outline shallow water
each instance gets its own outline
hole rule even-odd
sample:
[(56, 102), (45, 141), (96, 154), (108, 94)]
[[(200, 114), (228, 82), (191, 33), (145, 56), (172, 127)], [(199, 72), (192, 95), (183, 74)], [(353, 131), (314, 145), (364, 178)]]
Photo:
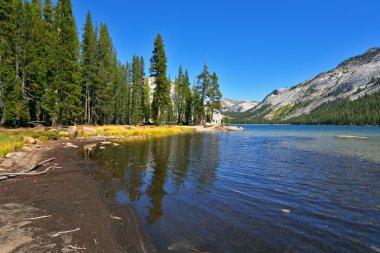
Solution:
[[(96, 176), (106, 181), (107, 195), (120, 203), (134, 206), (142, 219), (145, 227), (160, 252), (380, 252), (380, 127), (297, 126), (271, 126), (249, 125), (244, 132), (214, 133), (199, 133), (156, 138), (144, 141), (125, 143), (118, 147), (109, 146), (104, 150), (97, 149), (89, 156), (97, 165)], [(357, 140), (335, 138), (341, 134), (365, 136), (369, 139)]]

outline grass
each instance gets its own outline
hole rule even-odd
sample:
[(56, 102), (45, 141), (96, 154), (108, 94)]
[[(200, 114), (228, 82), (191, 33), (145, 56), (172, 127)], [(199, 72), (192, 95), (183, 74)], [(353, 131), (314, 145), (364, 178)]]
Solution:
[[(54, 131), (43, 129), (21, 129), (8, 129), (0, 128), (0, 158), (5, 156), (8, 153), (21, 148), (26, 144), (23, 137), (28, 136), (32, 137), (40, 142), (45, 142), (49, 140), (56, 140), (62, 138), (58, 131)], [(141, 136), (143, 137), (160, 136), (190, 132), (196, 131), (194, 130), (196, 129), (177, 126), (164, 126), (160, 127), (150, 126), (138, 127), (124, 126), (109, 125), (105, 126), (94, 126), (99, 136), (111, 137), (114, 136)], [(80, 133), (82, 131), (79, 131), (79, 136), (77, 137), (88, 137)], [(130, 139), (133, 140), (138, 140), (136, 139)]]
[(97, 126), (95, 128), (100, 136), (158, 136), (171, 134), (175, 134), (187, 132), (193, 132), (194, 130), (193, 128), (189, 128), (177, 126), (149, 127), (139, 127), (119, 126)]
[(19, 149), (25, 145), (24, 136), (29, 136), (41, 142), (45, 142), (49, 140), (55, 140), (60, 138), (60, 135), (55, 131), (40, 130), (18, 129), (6, 129), (0, 128), (0, 158), (5, 156), (9, 152)]

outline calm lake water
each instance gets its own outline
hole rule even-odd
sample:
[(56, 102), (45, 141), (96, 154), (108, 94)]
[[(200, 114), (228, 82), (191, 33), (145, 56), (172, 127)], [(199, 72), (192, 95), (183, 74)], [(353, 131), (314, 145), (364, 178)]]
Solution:
[[(314, 126), (277, 126), (247, 125), (244, 132), (214, 133), (199, 133), (156, 138), (150, 140), (126, 143), (118, 147), (108, 147), (104, 150), (95, 150), (90, 157), (97, 165), (96, 176), (106, 180), (107, 195), (122, 204), (134, 206), (143, 221), (145, 227), (160, 252), (380, 252), (380, 127)], [(336, 138), (341, 134), (365, 136), (369, 139), (356, 140)]]

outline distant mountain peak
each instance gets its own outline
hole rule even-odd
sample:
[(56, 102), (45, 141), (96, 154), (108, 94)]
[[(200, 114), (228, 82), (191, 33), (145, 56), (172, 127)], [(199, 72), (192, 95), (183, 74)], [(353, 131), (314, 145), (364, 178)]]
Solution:
[(267, 95), (263, 101), (254, 106), (252, 110), (244, 114), (244, 117), (260, 117), (268, 119), (286, 119), (310, 113), (314, 109), (323, 104), (341, 98), (347, 98), (351, 100), (355, 100), (360, 97), (367, 94), (373, 94), (380, 91), (380, 47), (373, 47), (362, 54), (348, 59), (344, 61), (336, 68), (318, 75), (290, 88), (280, 88), (276, 89)]
[(223, 113), (230, 112), (244, 112), (252, 109), (259, 104), (259, 102), (246, 100), (237, 100), (225, 98), (225, 99), (222, 100), (222, 111)]

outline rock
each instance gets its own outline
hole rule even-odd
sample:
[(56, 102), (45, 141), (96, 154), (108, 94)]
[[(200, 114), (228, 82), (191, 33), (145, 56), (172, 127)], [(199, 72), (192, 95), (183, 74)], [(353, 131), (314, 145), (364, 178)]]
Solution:
[(106, 147), (104, 146), (100, 146), (99, 149), (102, 150), (106, 149)]
[(24, 136), (23, 139), (24, 142), (30, 144), (36, 144), (36, 139), (35, 139), (32, 137), (28, 136)]
[(338, 135), (337, 138), (348, 139), (368, 139), (368, 137), (357, 136), (349, 135)]
[(21, 151), (27, 152), (31, 152), (32, 150), (32, 148), (30, 147), (23, 147), (22, 146)]
[(82, 134), (88, 136), (96, 136), (97, 134), (97, 132), (95, 128), (91, 127), (83, 127)]
[(288, 209), (281, 209), (282, 212), (286, 213), (290, 213), (290, 210)]
[(65, 131), (60, 131), (57, 133), (61, 136), (69, 136), (69, 133)]
[(96, 144), (98, 143), (90, 143), (92, 144), (87, 144), (83, 145), (83, 149), (87, 149), (91, 150), (98, 145)]
[(69, 133), (70, 138), (74, 138), (76, 137), (78, 133), (78, 129), (77, 126), (71, 126), (67, 129), (68, 135)]
[(212, 127), (212, 124), (208, 122), (204, 124), (204, 127)]
[(103, 145), (108, 145), (112, 144), (112, 142), (106, 141), (102, 141), (104, 142), (99, 142)]
[(6, 154), (5, 158), (13, 159), (17, 160), (15, 159), (22, 159), (20, 158), (24, 157), (24, 153), (22, 152), (11, 152), (7, 154)]
[(113, 143), (114, 148), (115, 147), (119, 146), (121, 145), (117, 143)]
[(228, 131), (242, 131), (245, 130), (241, 127), (233, 126), (225, 126), (227, 127), (223, 127)]
[(66, 143), (66, 146), (69, 147), (78, 148), (78, 146), (73, 144), (74, 143)]

